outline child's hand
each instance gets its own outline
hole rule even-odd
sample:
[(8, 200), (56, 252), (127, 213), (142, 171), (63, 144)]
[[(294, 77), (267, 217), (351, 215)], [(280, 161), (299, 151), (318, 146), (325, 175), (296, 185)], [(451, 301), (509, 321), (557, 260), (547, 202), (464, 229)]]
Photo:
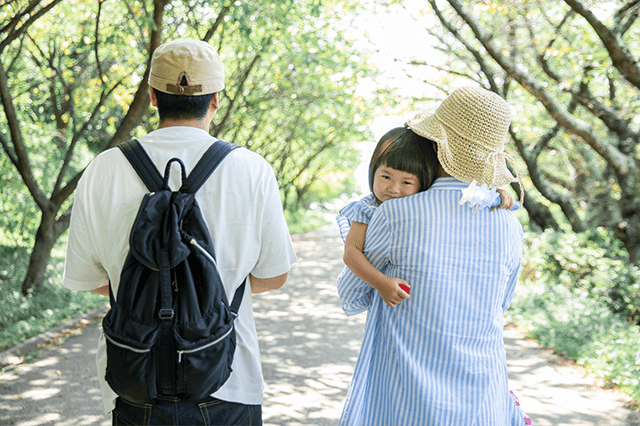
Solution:
[(492, 210), (493, 211), (499, 208), (506, 209), (510, 209), (514, 206), (514, 201), (512, 197), (506, 190), (498, 188), (497, 191), (500, 195), (502, 201), (500, 205), (496, 207), (493, 207)]
[(408, 282), (400, 278), (386, 277), (387, 279), (376, 288), (387, 305), (393, 308), (405, 299), (407, 299), (411, 296), (405, 291), (400, 286), (405, 286), (406, 288), (410, 288)]

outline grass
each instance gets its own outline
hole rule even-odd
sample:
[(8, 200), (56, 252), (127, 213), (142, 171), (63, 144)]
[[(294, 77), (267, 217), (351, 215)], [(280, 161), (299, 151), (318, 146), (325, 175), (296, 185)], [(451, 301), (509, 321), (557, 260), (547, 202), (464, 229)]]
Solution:
[(26, 267), (28, 260), (28, 250), (24, 248), (8, 247), (0, 247), (0, 281), (1, 285), (0, 312), (0, 351), (5, 350), (41, 333), (49, 330), (61, 324), (82, 314), (105, 304), (106, 298), (90, 292), (79, 292), (68, 290), (60, 285), (62, 269), (64, 260), (59, 249), (54, 251), (50, 264), (47, 270), (43, 292), (37, 295), (22, 296), (21, 291), (22, 279), (26, 273)]

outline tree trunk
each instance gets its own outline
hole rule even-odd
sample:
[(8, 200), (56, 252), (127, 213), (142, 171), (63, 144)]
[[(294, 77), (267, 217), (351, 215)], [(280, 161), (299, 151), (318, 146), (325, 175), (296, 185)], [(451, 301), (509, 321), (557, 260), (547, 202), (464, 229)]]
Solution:
[(58, 209), (43, 211), (40, 225), (38, 229), (30, 257), (27, 273), (22, 285), (22, 293), (25, 297), (30, 293), (37, 294), (43, 289), (46, 269), (51, 256), (51, 252), (58, 239), (69, 227), (71, 214), (71, 208), (70, 208), (57, 218)]
[(22, 285), (22, 295), (27, 296), (31, 291), (34, 294), (40, 293), (43, 287), (46, 268), (50, 259), (52, 250), (57, 238), (54, 231), (55, 217), (53, 221), (49, 216), (53, 214), (43, 212), (41, 223), (36, 234), (35, 242), (31, 254), (27, 273)]

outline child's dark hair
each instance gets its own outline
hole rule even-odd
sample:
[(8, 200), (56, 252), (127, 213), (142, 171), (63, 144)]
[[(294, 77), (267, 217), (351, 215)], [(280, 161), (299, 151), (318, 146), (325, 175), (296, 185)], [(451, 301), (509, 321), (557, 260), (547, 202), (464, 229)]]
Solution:
[(393, 169), (412, 174), (418, 177), (419, 183), (419, 191), (427, 190), (433, 183), (437, 177), (439, 165), (432, 141), (416, 134), (408, 128), (399, 127), (391, 130), (381, 137), (372, 156), (369, 168), (369, 185), (372, 192), (375, 172), (380, 166), (386, 166)]

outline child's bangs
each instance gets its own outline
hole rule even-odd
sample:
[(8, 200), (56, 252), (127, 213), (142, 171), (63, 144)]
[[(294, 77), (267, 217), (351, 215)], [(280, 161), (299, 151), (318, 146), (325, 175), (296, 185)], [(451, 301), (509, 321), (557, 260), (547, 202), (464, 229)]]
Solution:
[(421, 176), (425, 166), (424, 161), (424, 154), (417, 148), (416, 144), (412, 142), (413, 143), (399, 143), (394, 146), (391, 146), (383, 155), (381, 163), (390, 168), (418, 176)]

